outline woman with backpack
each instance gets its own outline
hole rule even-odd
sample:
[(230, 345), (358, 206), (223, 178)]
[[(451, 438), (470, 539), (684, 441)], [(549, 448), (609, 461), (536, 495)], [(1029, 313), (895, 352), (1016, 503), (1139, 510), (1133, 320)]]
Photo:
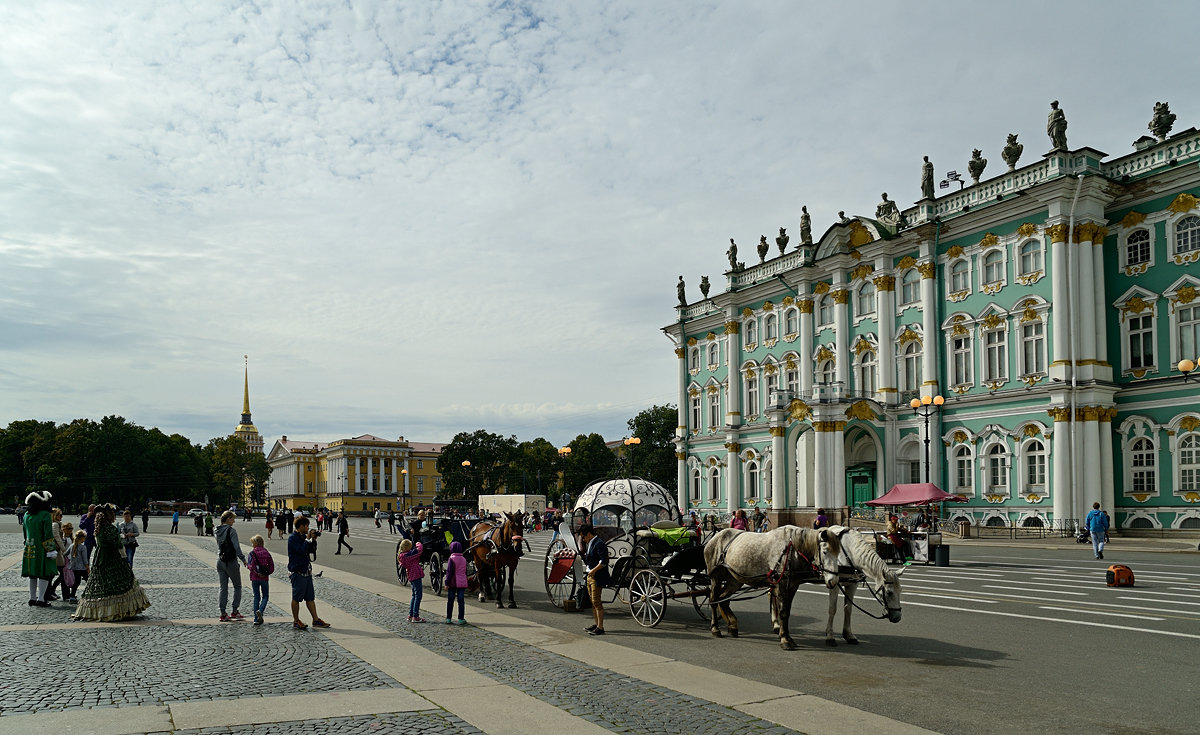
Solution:
[[(240, 547), (234, 524), (236, 520), (236, 513), (228, 510), (221, 515), (221, 523), (215, 532), (218, 553), (217, 570), (221, 589), (219, 594), (220, 622), (236, 621), (246, 619), (239, 612), (242, 590), (240, 571), (241, 565), (246, 564), (246, 558)], [(231, 614), (226, 614), (228, 599), (228, 588), (231, 581), (234, 591)]]

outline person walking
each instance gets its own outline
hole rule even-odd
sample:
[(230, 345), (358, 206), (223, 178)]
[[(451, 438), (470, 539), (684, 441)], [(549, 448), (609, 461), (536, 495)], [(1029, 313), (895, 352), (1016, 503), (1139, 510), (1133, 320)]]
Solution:
[[(467, 582), (466, 560), (462, 553), (463, 548), (461, 542), (453, 541), (450, 546), (451, 553), (446, 565), (444, 582), (447, 594), (446, 616), (445, 623), (462, 625), (466, 623), (464, 611)], [(453, 607), (456, 599), (458, 604), (458, 617), (456, 621), (452, 620)]]
[(134, 575), (130, 566), (121, 553), (122, 545), (120, 534), (114, 525), (116, 510), (110, 503), (96, 508), (95, 552), (92, 558), (91, 574), (73, 618), (101, 622), (111, 622), (133, 618), (152, 605)]
[(79, 524), (79, 529), (85, 531), (86, 537), (86, 544), (89, 554), (94, 550), (95, 544), (95, 538), (94, 536), (95, 528), (96, 504), (89, 505), (87, 513), (81, 516)]
[(50, 582), (45, 598), (48, 602), (60, 599), (55, 593), (56, 588), (61, 588), (63, 598), (68, 598), (63, 572), (66, 566), (66, 543), (63, 536), (62, 511), (58, 508), (51, 508), (52, 534), (55, 540), (55, 545), (57, 553), (55, 560), (58, 575)]
[(150, 514), (148, 507), (144, 507), (142, 513), (142, 532), (148, 532), (148, 525)]
[(344, 511), (339, 514), (337, 521), (338, 527), (338, 545), (335, 555), (340, 555), (342, 546), (345, 545), (349, 553), (353, 554), (353, 549), (345, 539), (349, 534), (349, 524)]
[(204, 527), (205, 535), (214, 536), (214, 521), (211, 512), (206, 512), (204, 516)]
[(1100, 502), (1094, 502), (1091, 510), (1086, 517), (1084, 525), (1090, 533), (1095, 559), (1102, 560), (1109, 527), (1109, 518), (1100, 508)]
[(194, 516), (194, 525), (196, 529), (196, 536), (203, 536), (204, 522), (204, 514)]
[(169, 534), (178, 534), (178, 528), (180, 515), (177, 509), (172, 515), (172, 525)]
[(389, 525), (389, 533), (394, 535), (397, 531), (396, 526), (397, 514), (394, 512), (388, 512), (387, 517)]
[(319, 628), (330, 628), (330, 624), (320, 619), (317, 613), (315, 602), (315, 591), (312, 580), (312, 566), (309, 554), (315, 552), (316, 544), (315, 530), (309, 530), (309, 520), (305, 517), (301, 516), (295, 520), (294, 532), (288, 537), (288, 567), (292, 590), (291, 608), (293, 616), (293, 629), (298, 630), (305, 630), (308, 626), (299, 619), (299, 603), (304, 602), (311, 616), (313, 626)]
[(377, 508), (374, 514), (374, 519), (376, 528), (381, 528), (382, 512)]
[(420, 606), (423, 595), (423, 583), (424, 571), (421, 561), (424, 546), (419, 541), (414, 545), (410, 539), (405, 539), (400, 542), (398, 561), (404, 568), (412, 591), (408, 618), (408, 622), (417, 623), (425, 623), (425, 619), (420, 616)]
[(274, 521), (274, 515), (272, 510), (268, 509), (265, 515), (265, 528), (267, 532), (267, 537), (268, 539), (272, 538), (273, 531), (275, 526)]
[(587, 571), (586, 584), (594, 619), (593, 625), (585, 629), (589, 634), (595, 636), (604, 635), (604, 611), (601, 591), (609, 584), (608, 553), (607, 545), (595, 534), (593, 526), (589, 523), (585, 523), (578, 529), (578, 534), (582, 541), (584, 551), (583, 560)]
[(73, 542), (68, 549), (68, 565), (74, 576), (68, 587), (64, 592), (66, 601), (72, 604), (78, 604), (76, 593), (80, 585), (89, 578), (90, 570), (90, 559), (86, 543), (86, 533), (81, 530), (75, 532)]
[(126, 509), (123, 514), (123, 521), (117, 528), (121, 539), (128, 565), (132, 568), (135, 552), (139, 545), (138, 540), (139, 532), (137, 524), (133, 520), (133, 511)]
[(748, 530), (748, 523), (745, 511), (741, 509), (736, 510), (734, 515), (730, 522), (730, 528), (741, 530)]
[(48, 491), (39, 494), (35, 491), (30, 493), (25, 500), (27, 509), (22, 519), (22, 525), (24, 533), (24, 546), (21, 576), (29, 579), (29, 606), (49, 607), (50, 603), (46, 598), (50, 583), (57, 573), (57, 546), (53, 535), (50, 502), (52, 496)]
[[(239, 613), (242, 591), (240, 567), (246, 564), (246, 558), (240, 547), (236, 530), (234, 526), (236, 519), (236, 512), (228, 510), (221, 515), (221, 523), (215, 532), (218, 556), (216, 568), (221, 589), (219, 594), (220, 622), (226, 622), (244, 620), (244, 616)], [(231, 582), (233, 587), (232, 612), (227, 615), (228, 589)]]
[(265, 547), (265, 541), (261, 535), (255, 535), (250, 540), (253, 548), (247, 558), (247, 564), (253, 592), (253, 605), (254, 625), (262, 625), (264, 621), (264, 616), (269, 597), (269, 577), (274, 571), (274, 563), (271, 554)]

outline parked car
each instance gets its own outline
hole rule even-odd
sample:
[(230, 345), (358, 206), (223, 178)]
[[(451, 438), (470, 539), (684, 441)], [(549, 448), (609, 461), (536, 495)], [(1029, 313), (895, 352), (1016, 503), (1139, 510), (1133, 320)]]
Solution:
[(14, 514), (16, 509), (9, 507), (0, 507), (0, 514)]
[(188, 515), (194, 518), (204, 516), (207, 512), (202, 509), (197, 508), (193, 508), (188, 511)]

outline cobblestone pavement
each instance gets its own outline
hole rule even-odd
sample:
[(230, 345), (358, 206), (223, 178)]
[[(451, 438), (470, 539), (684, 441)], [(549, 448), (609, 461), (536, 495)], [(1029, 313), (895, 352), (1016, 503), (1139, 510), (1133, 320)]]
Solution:
[(638, 679), (604, 670), (471, 626), (453, 628), (442, 625), (408, 625), (402, 617), (407, 614), (403, 604), (330, 580), (320, 580), (317, 589), (318, 604), (325, 601), (473, 670), (614, 732), (680, 735), (696, 733), (765, 733), (783, 735), (794, 731), (711, 702), (686, 695)]
[(172, 735), (291, 735), (298, 732), (315, 735), (328, 735), (357, 734), (370, 731), (411, 735), (481, 735), (481, 731), (452, 715), (444, 712), (422, 712), (336, 718), (298, 722), (284, 722), (249, 726), (208, 728), (197, 730), (176, 730)]
[[(284, 625), (258, 626), (240, 623), (178, 627), (156, 626), (81, 628), (57, 639), (54, 633), (38, 631), (6, 632), (0, 663), (4, 676), (0, 686), (0, 715), (52, 710), (239, 698), (247, 695), (250, 685), (257, 696), (398, 687), (399, 683), (320, 635), (306, 635), (303, 645), (296, 645), (296, 633)], [(91, 659), (106, 661), (108, 665), (90, 666), (79, 676), (63, 676), (80, 663), (82, 651)], [(270, 672), (284, 675), (265, 675), (264, 667), (274, 667)]]

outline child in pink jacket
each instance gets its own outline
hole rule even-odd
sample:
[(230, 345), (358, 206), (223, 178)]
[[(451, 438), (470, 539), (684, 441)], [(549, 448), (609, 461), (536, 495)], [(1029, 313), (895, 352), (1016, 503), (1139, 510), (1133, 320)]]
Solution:
[(254, 618), (254, 625), (262, 625), (269, 595), (269, 577), (274, 571), (273, 559), (269, 551), (264, 547), (264, 538), (260, 535), (256, 535), (251, 538), (252, 550), (246, 558), (246, 562), (253, 590), (254, 602), (253, 606)]
[(420, 605), (423, 594), (423, 582), (424, 572), (421, 560), (423, 545), (418, 541), (414, 547), (412, 540), (405, 539), (401, 542), (398, 557), (398, 561), (404, 568), (411, 587), (412, 593), (408, 618), (408, 622), (417, 623), (427, 622), (420, 616)]
[[(451, 554), (446, 566), (445, 577), (445, 583), (447, 594), (447, 609), (445, 623), (449, 624), (455, 622), (460, 625), (465, 624), (464, 608), (465, 604), (465, 593), (467, 585), (467, 563), (462, 553), (462, 544), (455, 540), (450, 547)], [(459, 615), (457, 621), (452, 621), (451, 617), (455, 599), (457, 598)]]

